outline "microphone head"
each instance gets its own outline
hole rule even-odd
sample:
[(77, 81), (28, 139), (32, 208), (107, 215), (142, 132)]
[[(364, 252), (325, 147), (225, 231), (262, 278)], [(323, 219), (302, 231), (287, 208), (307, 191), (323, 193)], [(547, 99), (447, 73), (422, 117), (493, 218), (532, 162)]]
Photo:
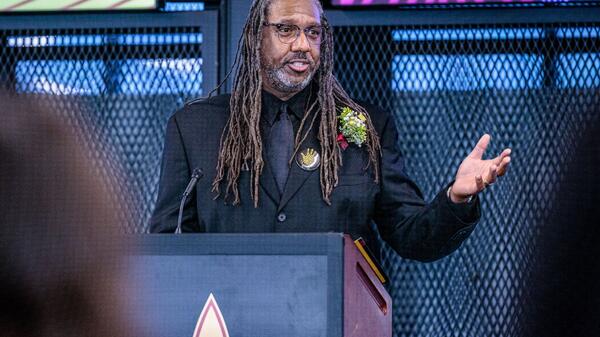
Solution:
[(200, 168), (196, 168), (193, 170), (192, 177), (198, 179), (202, 177), (203, 177), (203, 170)]

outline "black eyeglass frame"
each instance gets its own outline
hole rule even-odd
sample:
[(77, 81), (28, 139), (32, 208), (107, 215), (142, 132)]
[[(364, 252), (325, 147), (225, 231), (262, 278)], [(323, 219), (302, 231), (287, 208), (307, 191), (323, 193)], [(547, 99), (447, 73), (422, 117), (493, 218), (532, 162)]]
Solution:
[[(270, 27), (275, 27), (275, 32), (280, 41), (285, 44), (292, 44), (299, 38), (301, 30), (304, 33), (308, 42), (313, 45), (317, 46), (323, 43), (323, 35), (328, 28), (328, 25), (314, 25), (307, 27), (303, 29), (298, 26), (294, 24), (280, 23), (275, 23), (263, 22), (263, 26)], [(281, 34), (280, 29), (283, 27), (294, 28), (295, 32), (295, 36), (292, 40), (288, 42), (284, 41), (280, 34)], [(315, 28), (319, 28), (320, 32), (319, 38), (319, 42), (315, 43), (309, 36), (308, 32)]]

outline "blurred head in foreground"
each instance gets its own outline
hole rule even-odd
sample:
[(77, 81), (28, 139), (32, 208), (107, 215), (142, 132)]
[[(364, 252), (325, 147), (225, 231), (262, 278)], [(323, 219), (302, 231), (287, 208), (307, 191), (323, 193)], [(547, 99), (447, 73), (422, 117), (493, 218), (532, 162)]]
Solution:
[(36, 98), (18, 99), (0, 94), (0, 209), (0, 329), (2, 336), (131, 336), (122, 321), (118, 296), (121, 247), (116, 235), (117, 223), (106, 191), (86, 163), (83, 150), (68, 131), (50, 111), (44, 111), (29, 103)]
[(600, 336), (600, 225), (600, 184), (599, 180), (600, 154), (600, 124), (596, 123), (583, 137), (566, 172), (565, 179), (558, 189), (554, 206), (541, 234), (533, 270), (533, 275), (529, 283), (530, 298), (526, 302), (524, 331), (523, 336)]

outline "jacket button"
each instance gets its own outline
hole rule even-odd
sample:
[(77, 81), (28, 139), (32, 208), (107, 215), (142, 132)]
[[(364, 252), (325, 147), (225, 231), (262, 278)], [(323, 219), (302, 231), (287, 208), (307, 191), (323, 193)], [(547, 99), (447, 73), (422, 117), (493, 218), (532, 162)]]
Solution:
[(284, 222), (287, 218), (286, 214), (282, 212), (278, 214), (277, 219), (280, 222)]
[(456, 233), (458, 238), (463, 239), (469, 236), (469, 231), (465, 229), (461, 229), (463, 230), (460, 230)]

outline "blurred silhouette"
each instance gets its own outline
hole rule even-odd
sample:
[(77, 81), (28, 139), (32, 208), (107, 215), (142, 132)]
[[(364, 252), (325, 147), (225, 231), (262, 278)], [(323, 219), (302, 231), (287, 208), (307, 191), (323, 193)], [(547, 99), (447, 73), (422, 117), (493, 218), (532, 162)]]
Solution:
[(56, 113), (44, 111), (30, 103), (37, 98), (0, 94), (0, 209), (0, 299), (0, 330), (2, 336), (132, 336), (122, 308), (126, 298), (117, 292), (121, 286), (122, 242), (117, 235), (118, 225), (105, 184), (100, 182), (86, 162), (83, 148), (79, 146), (72, 132), (62, 125)]
[(540, 235), (532, 277), (529, 283), (530, 297), (525, 300), (524, 336), (600, 336), (600, 181), (598, 180), (600, 171), (600, 124), (596, 123), (583, 137), (567, 169), (564, 181), (559, 187), (551, 214)]

